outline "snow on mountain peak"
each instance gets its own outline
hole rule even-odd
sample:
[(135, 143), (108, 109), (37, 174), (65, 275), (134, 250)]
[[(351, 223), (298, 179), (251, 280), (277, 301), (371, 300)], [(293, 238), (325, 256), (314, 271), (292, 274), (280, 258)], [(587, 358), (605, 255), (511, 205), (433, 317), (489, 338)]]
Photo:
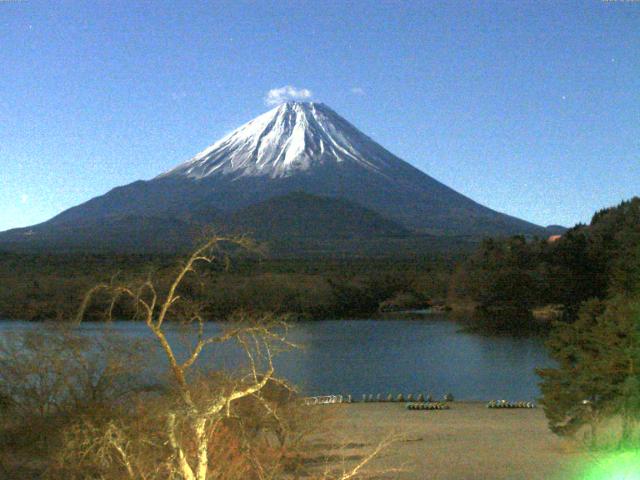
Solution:
[(315, 166), (333, 163), (352, 162), (370, 171), (381, 172), (386, 166), (391, 154), (357, 129), (324, 104), (312, 102), (286, 102), (259, 116), (227, 135), (186, 162), (163, 174), (159, 177), (184, 176), (197, 179), (218, 175), (247, 176), (267, 176), (273, 178), (287, 177), (310, 169)]

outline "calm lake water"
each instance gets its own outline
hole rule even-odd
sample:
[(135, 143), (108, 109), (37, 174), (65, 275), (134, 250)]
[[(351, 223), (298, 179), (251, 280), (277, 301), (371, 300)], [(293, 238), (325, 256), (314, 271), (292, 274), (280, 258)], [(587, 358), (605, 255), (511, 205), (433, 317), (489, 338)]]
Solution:
[[(539, 396), (538, 381), (533, 369), (551, 364), (540, 338), (492, 337), (460, 332), (461, 325), (443, 317), (434, 315), (424, 320), (367, 320), (300, 322), (291, 327), (290, 339), (305, 348), (283, 353), (275, 361), (278, 375), (290, 380), (307, 395), (351, 394), (358, 400), (362, 394), (431, 394), (437, 399), (450, 391), (456, 399), (475, 400), (501, 399), (516, 400), (534, 400)], [(97, 335), (107, 328), (112, 328), (128, 338), (145, 338), (148, 334), (145, 324), (129, 322), (115, 322), (108, 327), (100, 323), (85, 323), (79, 328), (88, 335)], [(242, 356), (236, 347), (228, 346), (209, 351), (202, 359), (201, 366), (237, 368)], [(28, 328), (44, 328), (40, 325), (11, 321), (0, 322), (0, 333)], [(169, 336), (183, 347), (189, 339), (176, 327)], [(220, 329), (219, 324), (207, 324), (207, 329), (212, 333)]]

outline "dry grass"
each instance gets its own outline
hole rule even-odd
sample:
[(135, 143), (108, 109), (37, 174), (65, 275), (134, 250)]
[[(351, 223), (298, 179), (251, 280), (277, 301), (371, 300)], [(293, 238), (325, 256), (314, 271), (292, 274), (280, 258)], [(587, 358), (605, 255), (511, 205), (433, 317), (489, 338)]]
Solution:
[(374, 477), (387, 479), (410, 480), (435, 479), (439, 480), (560, 479), (572, 478), (571, 473), (581, 458), (574, 446), (549, 432), (542, 409), (529, 410), (525, 409), (502, 410), (486, 409), (483, 403), (467, 402), (454, 402), (450, 411), (407, 411), (402, 404), (359, 404), (311, 407), (333, 410), (336, 415), (331, 433), (324, 439), (327, 445), (339, 446), (342, 439), (350, 438), (351, 444), (341, 450), (341, 458), (335, 457), (336, 467), (344, 460), (347, 465), (356, 461), (391, 432), (401, 435), (400, 439), (383, 451), (371, 464), (371, 469), (382, 471), (392, 468), (401, 470)]

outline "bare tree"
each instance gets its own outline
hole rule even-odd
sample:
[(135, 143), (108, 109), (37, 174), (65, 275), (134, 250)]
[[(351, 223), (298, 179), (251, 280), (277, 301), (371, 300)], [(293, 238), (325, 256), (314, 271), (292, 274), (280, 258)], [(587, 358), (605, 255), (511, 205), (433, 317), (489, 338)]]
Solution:
[[(96, 285), (86, 294), (77, 317), (77, 323), (82, 321), (95, 296), (99, 294), (108, 296), (106, 318), (111, 321), (116, 304), (123, 298), (133, 304), (137, 319), (143, 321), (168, 362), (172, 389), (169, 395), (139, 397), (131, 415), (124, 420), (112, 419), (106, 423), (77, 425), (67, 432), (68, 451), (61, 458), (64, 465), (77, 458), (94, 458), (102, 472), (96, 478), (117, 478), (109, 469), (117, 468), (118, 478), (141, 479), (163, 478), (181, 480), (204, 480), (214, 478), (254, 478), (260, 480), (285, 478), (284, 465), (288, 443), (302, 444), (301, 437), (309, 433), (309, 424), (302, 427), (304, 415), (291, 407), (292, 389), (286, 382), (276, 377), (273, 358), (279, 351), (297, 347), (287, 339), (288, 327), (282, 318), (267, 314), (258, 316), (237, 314), (227, 328), (211, 333), (212, 329), (206, 327), (202, 304), (188, 293), (203, 266), (219, 261), (228, 265), (227, 247), (255, 250), (255, 244), (247, 238), (215, 236), (194, 251), (167, 285), (159, 287), (151, 276), (139, 284), (112, 283)], [(208, 349), (233, 342), (242, 351), (246, 369), (242, 375), (229, 375), (220, 368), (208, 373), (202, 372), (198, 365)], [(345, 480), (361, 477), (364, 467), (389, 443), (384, 441), (354, 466), (333, 477)], [(181, 354), (166, 326), (176, 320), (191, 333), (186, 354)], [(274, 438), (274, 447), (267, 450), (271, 456), (255, 449), (255, 439), (261, 436)], [(236, 464), (227, 454), (232, 444), (244, 454), (244, 461)], [(142, 411), (156, 410), (152, 415), (136, 415), (137, 409)], [(229, 436), (230, 424), (237, 430)], [(290, 472), (297, 479), (301, 472)], [(163, 427), (158, 430), (159, 418)]]
[(68, 329), (63, 325), (40, 324), (1, 333), (0, 338), (0, 478), (40, 478), (42, 472), (54, 464), (64, 431), (82, 418), (99, 421), (121, 408), (142, 386), (146, 387), (142, 374), (146, 350), (143, 342), (124, 338), (107, 329), (99, 337)]
[(78, 411), (90, 404), (94, 408), (99, 404), (113, 403), (139, 387), (141, 368), (145, 350), (143, 341), (127, 341), (113, 332), (105, 332), (100, 338), (84, 336), (70, 330), (64, 325), (47, 325), (22, 331), (6, 332), (0, 337), (0, 403), (15, 416), (23, 420), (37, 416), (41, 418)]
[[(269, 383), (276, 382), (287, 385), (274, 377), (273, 355), (280, 349), (293, 346), (286, 338), (287, 324), (271, 315), (264, 315), (257, 319), (242, 316), (233, 326), (215, 334), (205, 334), (205, 321), (199, 303), (180, 298), (180, 286), (189, 274), (195, 273), (200, 264), (209, 264), (217, 260), (229, 262), (222, 249), (225, 244), (248, 249), (254, 249), (253, 242), (245, 238), (216, 237), (211, 239), (192, 253), (185, 263), (180, 268), (165, 294), (161, 295), (150, 277), (139, 286), (112, 284), (100, 284), (91, 289), (84, 298), (77, 320), (81, 322), (94, 295), (104, 290), (112, 297), (107, 315), (110, 320), (113, 308), (121, 297), (127, 297), (134, 303), (138, 316), (142, 319), (161, 348), (169, 364), (172, 379), (178, 395), (177, 405), (167, 412), (165, 429), (167, 441), (172, 453), (172, 466), (175, 470), (175, 477), (187, 480), (206, 480), (214, 466), (210, 464), (210, 438), (222, 424), (222, 420), (233, 416), (236, 402), (249, 397), (256, 399), (268, 410), (270, 405), (261, 397), (261, 392)], [(219, 383), (214, 390), (201, 395), (202, 382), (194, 381), (195, 375), (190, 375), (203, 351), (211, 345), (232, 342), (236, 342), (244, 351), (248, 364), (248, 373), (231, 381)], [(177, 316), (182, 323), (194, 327), (195, 339), (186, 358), (179, 358), (167, 335), (166, 328), (167, 320), (178, 311)]]

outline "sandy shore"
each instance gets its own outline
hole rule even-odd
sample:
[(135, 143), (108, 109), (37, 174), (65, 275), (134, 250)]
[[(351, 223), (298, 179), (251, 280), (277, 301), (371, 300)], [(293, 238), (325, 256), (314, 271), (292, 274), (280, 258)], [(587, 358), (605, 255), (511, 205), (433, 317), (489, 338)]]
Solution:
[(542, 409), (487, 409), (484, 403), (466, 402), (453, 402), (449, 411), (408, 411), (403, 404), (391, 403), (352, 404), (308, 407), (326, 410), (331, 419), (332, 427), (326, 441), (347, 444), (334, 458), (337, 465), (343, 462), (337, 459), (344, 456), (347, 465), (352, 465), (382, 439), (392, 433), (402, 434), (404, 439), (388, 447), (371, 465), (373, 470), (381, 471), (394, 467), (402, 467), (403, 471), (376, 475), (375, 478), (411, 480), (434, 479), (443, 480), (474, 479), (510, 479), (570, 479), (580, 458), (567, 443), (550, 432)]

